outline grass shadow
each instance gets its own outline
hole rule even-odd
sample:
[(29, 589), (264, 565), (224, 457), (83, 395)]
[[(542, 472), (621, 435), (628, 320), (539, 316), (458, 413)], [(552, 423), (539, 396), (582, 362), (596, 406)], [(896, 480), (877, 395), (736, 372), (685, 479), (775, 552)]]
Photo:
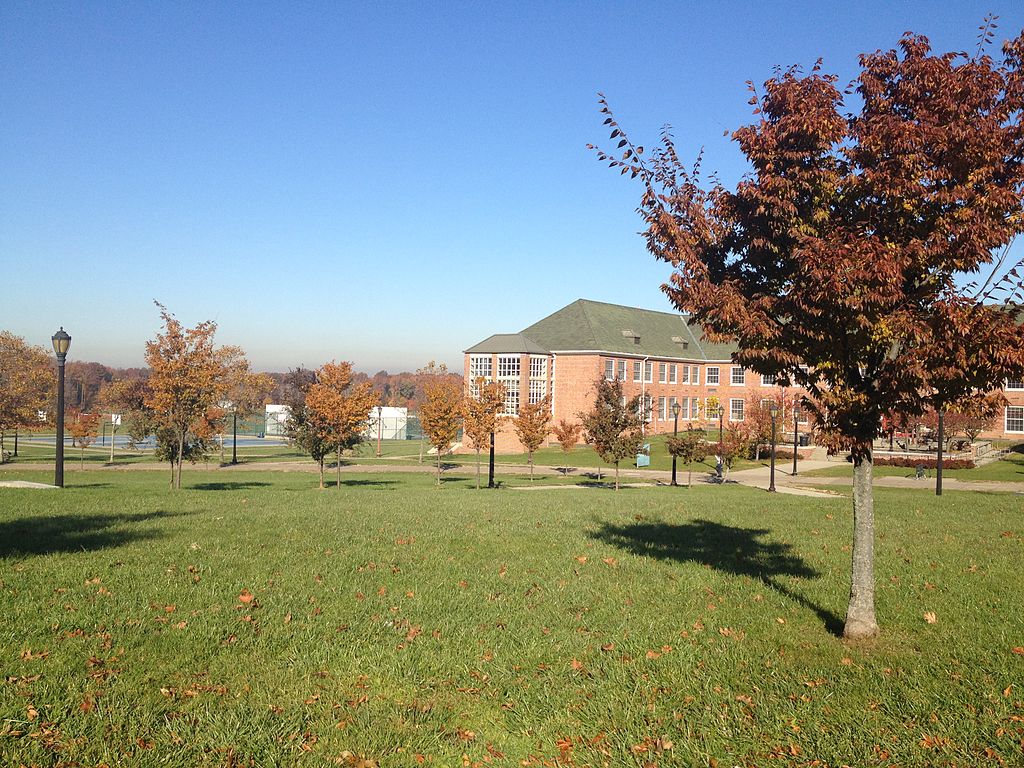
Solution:
[[(350, 479), (340, 481), (340, 486), (357, 487), (386, 487), (398, 485), (398, 481), (381, 479)], [(325, 483), (327, 487), (339, 488), (339, 480)]]
[(724, 573), (756, 579), (818, 615), (830, 633), (841, 637), (843, 629), (842, 618), (781, 583), (779, 577), (815, 579), (821, 574), (811, 567), (785, 543), (769, 540), (770, 529), (734, 527), (706, 520), (696, 520), (688, 523), (640, 522), (624, 524), (604, 523), (590, 536), (640, 556), (707, 566)]
[(98, 550), (117, 547), (133, 541), (157, 538), (160, 534), (151, 528), (139, 527), (144, 523), (153, 520), (179, 516), (188, 513), (155, 511), (146, 513), (126, 514), (67, 514), (25, 517), (0, 523), (0, 558)]
[(217, 482), (198, 483), (187, 487), (192, 490), (208, 491), (241, 490), (256, 487), (263, 487), (270, 486), (272, 483), (257, 481), (221, 481)]

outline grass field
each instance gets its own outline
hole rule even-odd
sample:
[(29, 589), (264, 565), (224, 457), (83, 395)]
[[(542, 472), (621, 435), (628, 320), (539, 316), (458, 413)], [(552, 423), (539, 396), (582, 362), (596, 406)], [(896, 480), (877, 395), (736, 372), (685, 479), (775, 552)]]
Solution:
[[(1024, 446), (1020, 451), (1008, 454), (1002, 459), (970, 469), (943, 469), (943, 476), (967, 481), (1003, 481), (1024, 483)], [(837, 463), (835, 467), (806, 471), (805, 476), (852, 477), (852, 465), (846, 462)], [(915, 475), (915, 469), (905, 467), (875, 466), (872, 473), (878, 477), (911, 477)], [(927, 472), (929, 477), (934, 477), (936, 471), (930, 468)]]
[[(1024, 599), (1019, 578), (1024, 524), (1019, 496), (950, 493), (938, 499), (911, 491), (878, 490), (877, 601), (883, 636), (871, 645), (849, 646), (837, 638), (847, 597), (849, 501), (776, 496), (737, 486), (622, 490), (471, 491), (471, 472), (453, 470), (438, 489), (429, 475), (345, 475), (343, 488), (315, 491), (306, 473), (186, 473), (187, 490), (170, 494), (163, 472), (82, 472), (62, 491), (0, 490), (0, 587), (3, 591), (0, 761), (3, 765), (240, 766), (353, 764), (408, 765), (872, 765), (901, 766), (1019, 764), (1024, 733)], [(24, 471), (15, 476), (46, 481), (49, 473)]]

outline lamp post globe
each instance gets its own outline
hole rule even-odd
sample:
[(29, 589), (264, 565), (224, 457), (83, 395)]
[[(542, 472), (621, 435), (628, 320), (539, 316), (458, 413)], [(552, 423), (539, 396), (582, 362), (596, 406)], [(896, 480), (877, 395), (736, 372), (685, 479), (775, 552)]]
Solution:
[(57, 401), (55, 443), (56, 454), (55, 463), (55, 486), (64, 487), (64, 399), (65, 377), (65, 364), (72, 337), (61, 327), (59, 331), (52, 336), (52, 345), (57, 358), (58, 368)]

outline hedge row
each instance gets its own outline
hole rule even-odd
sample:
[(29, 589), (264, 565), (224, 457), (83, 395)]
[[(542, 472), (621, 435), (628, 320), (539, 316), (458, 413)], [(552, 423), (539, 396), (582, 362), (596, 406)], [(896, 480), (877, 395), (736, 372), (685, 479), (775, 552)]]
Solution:
[[(912, 468), (922, 467), (926, 469), (933, 470), (937, 468), (937, 458), (899, 457), (876, 457), (872, 463), (876, 466), (890, 466)], [(972, 469), (976, 467), (974, 460), (959, 459), (944, 459), (942, 468), (951, 470), (956, 469)]]

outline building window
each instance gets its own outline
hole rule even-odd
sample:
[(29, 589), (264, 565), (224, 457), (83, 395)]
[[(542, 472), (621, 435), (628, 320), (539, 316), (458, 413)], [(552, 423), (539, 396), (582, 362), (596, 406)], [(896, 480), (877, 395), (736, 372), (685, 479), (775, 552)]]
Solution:
[(529, 400), (531, 404), (539, 402), (547, 395), (547, 358), (543, 356), (531, 356), (530, 363)]
[(659, 363), (659, 383), (663, 384), (667, 383), (667, 367), (668, 367), (666, 363)]
[(621, 359), (618, 363), (618, 379), (621, 381), (626, 381), (627, 379), (626, 370), (627, 372), (627, 361)]
[(677, 384), (677, 364), (672, 364), (669, 369), (669, 384)]
[(1006, 390), (1024, 390), (1024, 380), (1011, 380), (1006, 382)]
[(634, 361), (633, 366), (633, 382), (640, 382), (641, 380), (642, 365), (641, 361)]
[(658, 406), (659, 420), (664, 421), (668, 421), (667, 408), (667, 399), (663, 396), (659, 396), (658, 401)]
[(735, 365), (731, 370), (731, 384), (735, 386), (741, 386), (745, 384), (745, 372), (743, 368)]
[(699, 366), (690, 366), (690, 383), (694, 385), (699, 385)]
[[(668, 397), (668, 415), (674, 417), (672, 413), (673, 406), (677, 403), (677, 397)], [(684, 419), (686, 418), (686, 415), (682, 409), (680, 411), (680, 417)]]
[(744, 411), (745, 401), (742, 399), (730, 399), (729, 421), (743, 422), (744, 418)]
[(490, 380), (492, 374), (492, 359), (490, 355), (484, 356), (470, 356), (470, 378), (472, 382), (479, 378)]
[(700, 413), (699, 398), (694, 397), (690, 399), (690, 419), (695, 420), (699, 419)]
[(610, 359), (605, 361), (605, 369), (604, 378), (608, 381), (613, 381), (615, 374), (615, 361)]
[(1005, 432), (1024, 433), (1024, 406), (1008, 406), (1006, 409), (1005, 424)]
[(643, 397), (642, 406), (643, 410), (642, 415), (644, 421), (648, 423), (652, 421), (653, 413), (653, 399), (651, 395), (646, 395)]
[(772, 386), (776, 385), (777, 381), (777, 377), (774, 375), (769, 375), (761, 374), (761, 386)]
[(497, 380), (503, 384), (506, 390), (505, 405), (502, 415), (517, 416), (519, 410), (520, 368), (520, 357), (516, 355), (508, 355), (506, 356), (498, 356), (497, 363)]
[(644, 381), (647, 383), (652, 383), (653, 379), (653, 362), (645, 362), (644, 369)]
[[(690, 379), (689, 374), (689, 366), (685, 365), (682, 368), (682, 373), (681, 384), (688, 384)], [(673, 366), (673, 375), (675, 372), (675, 366)], [(676, 383), (674, 378), (672, 383)]]
[(719, 367), (715, 366), (709, 366), (706, 370), (706, 385), (717, 385), (720, 383), (719, 378)]

